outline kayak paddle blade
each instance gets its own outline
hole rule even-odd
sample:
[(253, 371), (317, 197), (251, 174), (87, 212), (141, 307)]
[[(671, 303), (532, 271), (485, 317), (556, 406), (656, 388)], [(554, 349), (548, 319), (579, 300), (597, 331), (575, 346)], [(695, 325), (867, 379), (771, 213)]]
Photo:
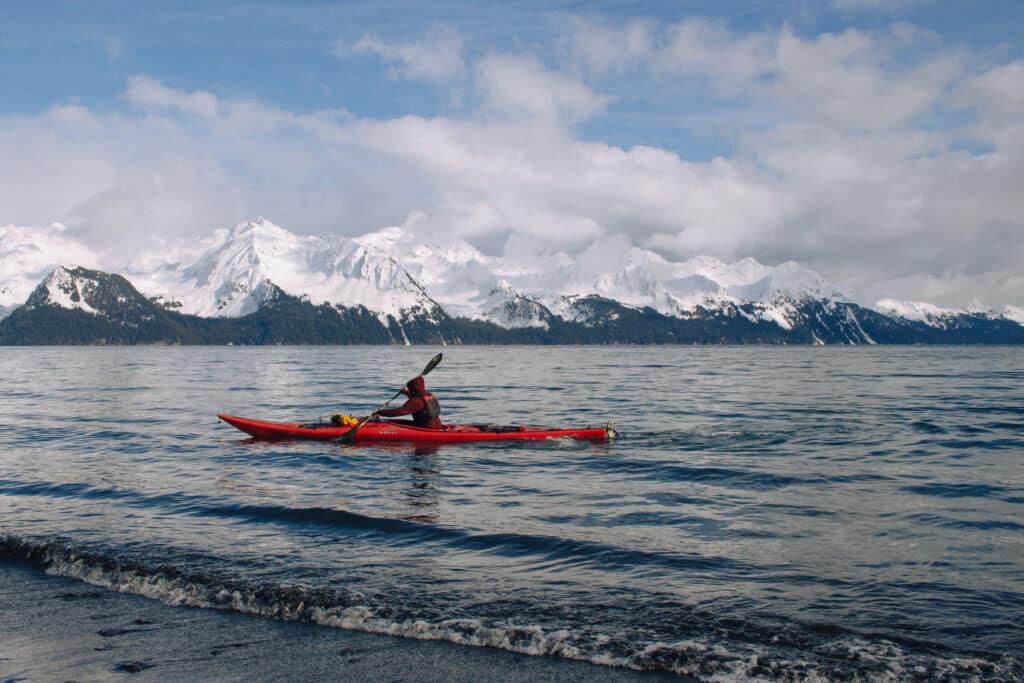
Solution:
[(439, 365), (443, 357), (443, 353), (437, 353), (431, 360), (420, 374), (423, 376), (427, 375), (430, 372), (438, 365)]

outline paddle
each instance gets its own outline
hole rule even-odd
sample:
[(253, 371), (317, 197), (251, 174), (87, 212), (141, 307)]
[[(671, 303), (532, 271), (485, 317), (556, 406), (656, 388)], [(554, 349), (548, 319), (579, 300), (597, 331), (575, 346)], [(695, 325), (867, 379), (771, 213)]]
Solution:
[[(344, 443), (348, 443), (352, 441), (357, 431), (373, 417), (373, 413), (365, 418), (349, 430), (338, 437), (338, 440)], [(441, 361), (443, 357), (443, 353), (437, 353), (430, 361), (418, 376), (425, 376), (431, 372)], [(376, 410), (382, 410), (402, 394), (404, 387), (382, 405)]]

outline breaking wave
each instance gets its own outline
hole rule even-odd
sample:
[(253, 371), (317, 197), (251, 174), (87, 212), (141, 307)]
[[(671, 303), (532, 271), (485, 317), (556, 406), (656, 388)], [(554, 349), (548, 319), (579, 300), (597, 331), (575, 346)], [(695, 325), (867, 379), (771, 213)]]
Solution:
[[(950, 656), (928, 647), (916, 652), (906, 643), (867, 638), (832, 627), (798, 634), (784, 627), (773, 633), (754, 631), (745, 635), (760, 637), (744, 643), (722, 629), (717, 633), (672, 642), (646, 641), (600, 628), (552, 628), (474, 617), (434, 618), (412, 614), (400, 604), (375, 604), (364, 594), (346, 589), (246, 582), (171, 566), (154, 566), (58, 540), (38, 540), (8, 535), (0, 538), (0, 560), (29, 564), (54, 575), (75, 579), (100, 588), (146, 597), (173, 606), (226, 610), (280, 620), (306, 622), (328, 627), (425, 640), (443, 640), (462, 645), (497, 648), (531, 656), (552, 656), (641, 671), (660, 671), (706, 679), (744, 681), (757, 679), (819, 681), (839, 679), (870, 680), (959, 680), (1000, 681), (1024, 678), (1024, 660), (1010, 655)], [(735, 624), (737, 634), (743, 635), (742, 625)]]

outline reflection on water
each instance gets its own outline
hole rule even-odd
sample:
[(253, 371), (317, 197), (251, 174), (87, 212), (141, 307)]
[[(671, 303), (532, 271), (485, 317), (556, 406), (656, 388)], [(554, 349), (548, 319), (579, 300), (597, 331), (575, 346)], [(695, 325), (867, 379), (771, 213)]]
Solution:
[(432, 457), (437, 451), (437, 447), (429, 448), (416, 447), (411, 455), (407, 456), (409, 475), (409, 485), (403, 493), (405, 497), (405, 504), (411, 509), (408, 513), (400, 515), (401, 519), (429, 523), (436, 523), (440, 520), (439, 509), (439, 497), (435, 486), (435, 482), (441, 473), (439, 466)]

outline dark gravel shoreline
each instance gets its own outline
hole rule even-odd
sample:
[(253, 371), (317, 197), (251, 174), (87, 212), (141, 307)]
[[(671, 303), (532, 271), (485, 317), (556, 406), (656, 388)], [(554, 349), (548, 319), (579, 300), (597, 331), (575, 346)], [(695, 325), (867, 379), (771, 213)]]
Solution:
[(310, 681), (333, 680), (386, 681), (625, 681), (680, 680), (668, 676), (635, 672), (552, 658), (526, 656), (488, 648), (465, 647), (446, 642), (420, 641), (272, 620), (224, 611), (172, 607), (143, 597), (110, 591), (67, 578), (47, 575), (35, 567), (0, 561), (0, 681), (101, 681), (116, 680), (163, 681), (207, 680), (228, 681)]

